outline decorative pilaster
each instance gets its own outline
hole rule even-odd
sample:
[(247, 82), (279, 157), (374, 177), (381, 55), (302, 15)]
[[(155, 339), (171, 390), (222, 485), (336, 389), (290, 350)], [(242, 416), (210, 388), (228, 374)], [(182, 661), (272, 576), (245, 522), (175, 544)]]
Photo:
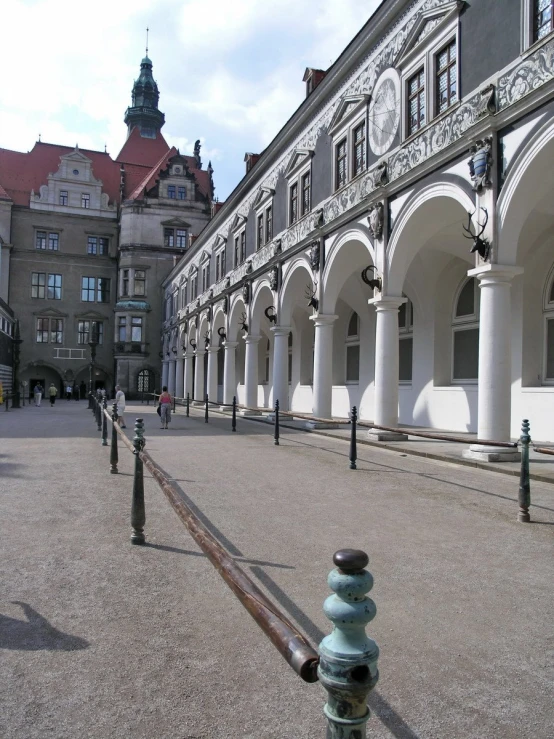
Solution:
[(284, 326), (276, 326), (270, 329), (274, 335), (273, 366), (273, 403), (278, 400), (279, 404), (280, 410), (289, 410), (288, 365), (288, 337), (292, 327)]
[(169, 363), (166, 359), (162, 363), (162, 387), (168, 385), (168, 377)]
[(232, 404), (233, 398), (236, 394), (235, 352), (238, 342), (234, 341), (225, 341), (224, 346), (225, 355), (224, 360), (224, 375), (223, 402), (228, 405)]
[[(368, 301), (369, 305), (374, 305), (377, 313), (375, 351), (375, 403), (374, 422), (378, 425), (396, 428), (398, 424), (399, 347), (398, 320), (398, 308), (408, 299), (400, 297), (379, 297)], [(408, 438), (405, 434), (370, 429), (369, 434), (373, 439), (382, 440), (404, 440)]]
[(175, 392), (175, 382), (176, 364), (176, 360), (170, 360), (168, 364), (168, 380), (167, 384), (168, 388), (168, 391), (172, 396)]
[[(478, 438), (483, 440), (510, 441), (511, 411), (511, 284), (514, 277), (523, 273), (523, 268), (494, 264), (487, 264), (467, 272), (469, 276), (479, 279), (480, 297), (478, 391)], [(488, 461), (517, 461), (520, 457), (520, 453), (508, 448), (482, 446), (474, 443), (464, 454), (465, 457)]]
[[(313, 412), (314, 416), (326, 419), (331, 418), (332, 408), (332, 382), (333, 360), (333, 325), (338, 315), (324, 315), (320, 314), (309, 317), (315, 324), (315, 332), (313, 380)], [(321, 427), (323, 423), (315, 421), (311, 426)], [(330, 424), (324, 424), (327, 428)]]

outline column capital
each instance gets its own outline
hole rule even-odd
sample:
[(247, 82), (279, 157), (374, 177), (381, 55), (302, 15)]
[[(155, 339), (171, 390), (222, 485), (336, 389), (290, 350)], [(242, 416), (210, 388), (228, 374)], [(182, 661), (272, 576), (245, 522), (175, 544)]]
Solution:
[(210, 346), (207, 350), (207, 351), (209, 354), (216, 353), (219, 351), (220, 347), (218, 346)]
[(328, 325), (332, 325), (339, 315), (331, 314), (319, 314), (315, 315), (309, 316), (309, 320), (313, 321), (316, 327), (321, 326)]
[(239, 341), (228, 341), (226, 340), (223, 345), (226, 350), (229, 349), (235, 349), (238, 345)]
[(385, 296), (377, 298), (369, 299), (368, 304), (374, 306), (377, 311), (397, 311), (402, 304), (406, 303), (408, 299), (406, 297)]
[(291, 331), (292, 330), (290, 326), (274, 326), (276, 327), (271, 327), (270, 330), (276, 336), (284, 336), (284, 335), (288, 336), (288, 335)]
[(206, 352), (206, 350), (204, 349), (198, 349), (194, 352), (197, 357), (203, 356)]
[(470, 277), (476, 277), (479, 281), (481, 285), (485, 284), (502, 283), (510, 283), (514, 277), (524, 273), (524, 268), (517, 266), (495, 264), (486, 264), (470, 270), (466, 273)]
[(254, 344), (260, 341), (261, 337), (261, 335), (250, 335), (250, 334), (244, 337), (244, 339), (245, 343), (249, 344), (250, 343)]

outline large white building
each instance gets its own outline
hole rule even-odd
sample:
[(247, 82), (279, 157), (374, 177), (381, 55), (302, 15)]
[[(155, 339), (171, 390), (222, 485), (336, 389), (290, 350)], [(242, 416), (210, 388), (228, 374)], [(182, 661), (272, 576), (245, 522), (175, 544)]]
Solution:
[[(270, 407), (278, 399), (282, 407), (323, 417), (347, 416), (352, 405), (359, 406), (360, 417), (383, 426), (414, 425), (476, 433), (480, 439), (505, 441), (518, 436), (523, 416), (530, 419), (534, 438), (554, 442), (554, 54), (553, 11), (551, 0), (482, 0), (470, 3), (442, 0), (385, 0), (328, 71), (305, 70), (307, 98), (260, 156), (247, 155), (247, 174), (164, 282), (165, 304), (163, 377), (173, 392), (229, 402), (235, 394), (243, 405)], [(510, 450), (472, 446), (468, 453), (481, 458), (510, 458)]]

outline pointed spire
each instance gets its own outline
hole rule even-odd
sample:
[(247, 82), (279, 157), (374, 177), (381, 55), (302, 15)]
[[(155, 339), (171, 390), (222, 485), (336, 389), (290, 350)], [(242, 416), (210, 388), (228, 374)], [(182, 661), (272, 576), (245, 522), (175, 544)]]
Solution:
[(149, 29), (147, 26), (146, 31), (146, 52), (145, 56), (148, 57), (148, 39)]
[(128, 127), (128, 137), (136, 126), (144, 138), (155, 138), (165, 122), (165, 115), (158, 109), (159, 97), (159, 90), (152, 74), (152, 62), (148, 56), (148, 28), (147, 35), (146, 56), (141, 60), (140, 75), (133, 85), (132, 94), (132, 105), (127, 109), (124, 120)]

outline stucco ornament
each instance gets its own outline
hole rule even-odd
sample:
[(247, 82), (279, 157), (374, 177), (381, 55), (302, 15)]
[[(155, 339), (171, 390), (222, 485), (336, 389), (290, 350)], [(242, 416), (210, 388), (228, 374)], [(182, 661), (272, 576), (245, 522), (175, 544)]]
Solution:
[(279, 268), (275, 265), (270, 271), (269, 275), (269, 279), (270, 289), (273, 291), (277, 291), (279, 282)]
[(319, 241), (314, 242), (310, 249), (309, 255), (310, 265), (314, 272), (319, 271), (320, 265), (320, 246)]
[(245, 304), (248, 304), (250, 301), (250, 296), (251, 292), (250, 287), (250, 283), (246, 281), (243, 285), (242, 292), (242, 296)]
[(384, 213), (384, 207), (382, 202), (379, 202), (372, 206), (369, 211), (368, 222), (369, 229), (374, 239), (380, 240), (383, 235)]
[(222, 304), (223, 312), (226, 316), (228, 313), (229, 301), (228, 296), (224, 296)]
[(485, 137), (487, 138), (477, 140), (470, 150), (471, 156), (468, 162), (471, 177), (473, 184), (473, 190), (479, 194), (483, 189), (492, 185), (490, 178), (491, 167), (493, 162), (492, 155), (492, 137)]
[(282, 251), (282, 244), (280, 239), (277, 239), (274, 244), (273, 252), (274, 256), (280, 254)]

